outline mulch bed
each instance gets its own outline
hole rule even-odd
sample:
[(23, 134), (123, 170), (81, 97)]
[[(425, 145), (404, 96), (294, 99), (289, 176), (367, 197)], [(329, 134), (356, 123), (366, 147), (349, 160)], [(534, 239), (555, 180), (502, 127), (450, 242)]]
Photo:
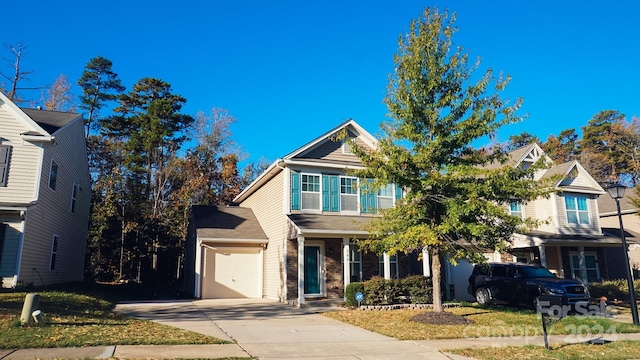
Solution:
[(412, 321), (428, 324), (447, 325), (458, 325), (475, 324), (475, 321), (469, 319), (464, 316), (455, 314), (448, 312), (435, 312), (429, 311), (414, 316), (409, 319)]

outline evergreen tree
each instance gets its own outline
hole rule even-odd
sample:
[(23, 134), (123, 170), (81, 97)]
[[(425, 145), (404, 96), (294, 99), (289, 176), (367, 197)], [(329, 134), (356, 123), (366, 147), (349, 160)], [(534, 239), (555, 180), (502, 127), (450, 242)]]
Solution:
[(100, 109), (104, 106), (106, 102), (115, 100), (118, 93), (124, 92), (125, 88), (122, 84), (116, 73), (112, 71), (112, 62), (104, 57), (98, 56), (89, 60), (77, 84), (82, 88), (83, 93), (80, 97), (81, 103), (80, 107), (88, 112), (85, 119), (86, 131), (86, 135), (89, 136), (94, 118), (98, 117)]
[(578, 143), (578, 135), (574, 128), (569, 128), (561, 131), (557, 137), (550, 135), (542, 146), (543, 149), (548, 156), (555, 162), (559, 164), (578, 159), (579, 154)]

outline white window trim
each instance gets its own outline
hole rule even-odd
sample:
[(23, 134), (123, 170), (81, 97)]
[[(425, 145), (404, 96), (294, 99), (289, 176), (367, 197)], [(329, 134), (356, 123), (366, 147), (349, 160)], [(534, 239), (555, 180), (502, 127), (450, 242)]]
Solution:
[[(592, 216), (591, 212), (590, 199), (588, 196), (574, 195), (566, 195), (562, 197), (562, 205), (564, 209), (565, 217), (565, 222), (567, 226), (578, 227), (590, 227), (592, 224)], [(570, 223), (568, 217), (568, 211), (566, 203), (568, 197), (575, 198), (576, 212), (578, 223)], [(577, 198), (584, 198), (586, 199), (588, 219), (589, 223), (580, 223), (580, 217), (579, 215), (580, 211), (578, 208)]]
[(391, 195), (389, 196), (385, 196), (379, 195), (382, 188), (378, 190), (378, 192), (376, 195), (376, 209), (381, 209), (380, 204), (380, 198), (391, 199), (391, 203), (393, 208), (396, 204), (396, 186), (393, 184), (389, 184), (386, 186), (391, 186)]
[(379, 264), (382, 264), (384, 269), (383, 274), (379, 275), (386, 279), (395, 279), (391, 277), (391, 269), (393, 265), (395, 268), (396, 279), (399, 278), (398, 255), (398, 254), (394, 255), (396, 260), (392, 261), (391, 256), (386, 252), (381, 256), (379, 258)]
[[(306, 173), (300, 172), (300, 210), (306, 212), (322, 212), (322, 174), (316, 173)], [(317, 192), (319, 200), (318, 204), (319, 204), (317, 209), (305, 208), (303, 206), (303, 194), (307, 193), (308, 194), (317, 194), (313, 191), (303, 191), (303, 176), (313, 176), (318, 178), (319, 184), (319, 191)]]
[(511, 203), (518, 203), (520, 206), (520, 216), (523, 220), (525, 217), (525, 206), (523, 202), (521, 201), (516, 200), (512, 200), (509, 204), (509, 212), (511, 215), (518, 216), (512, 211), (511, 207)]
[[(580, 259), (580, 251), (569, 251), (569, 260), (571, 271), (571, 275), (572, 279), (576, 279), (575, 276), (575, 271), (580, 269), (574, 267), (573, 260), (573, 256), (578, 256)], [(587, 255), (592, 256), (595, 258), (596, 265), (595, 268), (597, 276), (596, 281), (601, 279), (600, 267), (598, 260), (597, 252), (593, 251), (584, 251), (585, 260)], [(590, 269), (586, 267), (586, 259), (585, 262), (585, 272)], [(588, 278), (583, 280), (588, 282)]]
[[(349, 283), (353, 282), (351, 280), (352, 275), (353, 276), (357, 276), (359, 280), (356, 281), (361, 282), (363, 279), (363, 254), (362, 250), (358, 245), (353, 243), (349, 243), (347, 247), (348, 249), (348, 253)], [(356, 261), (355, 260), (351, 258), (351, 247), (358, 247), (357, 252), (360, 256), (360, 260)], [(352, 266), (352, 264), (356, 264), (356, 263), (360, 264), (359, 269), (359, 274), (354, 274), (351, 272)]]
[(81, 189), (79, 184), (75, 183), (74, 182), (72, 189), (71, 197), (71, 201), (69, 210), (71, 213), (75, 213), (75, 207), (77, 200), (77, 191), (79, 191)]
[[(55, 267), (58, 263), (58, 256), (57, 256), (59, 252), (59, 236), (55, 233), (52, 238), (51, 248), (50, 255), (50, 262), (49, 271), (55, 271)], [(54, 262), (54, 255), (55, 257), (55, 264)]]
[[(352, 214), (356, 215), (359, 214), (359, 210), (361, 205), (360, 202), (360, 179), (356, 177), (350, 176), (344, 176), (338, 176), (339, 196), (339, 212), (342, 214)], [(350, 194), (342, 193), (342, 179), (355, 179), (356, 194)], [(343, 210), (342, 205), (343, 207), (342, 196), (355, 196), (356, 200), (356, 210)]]
[[(49, 176), (47, 180), (47, 184), (48, 186), (51, 190), (55, 191), (55, 187), (57, 187), (57, 182), (60, 168), (56, 161), (52, 158), (50, 162)], [(56, 166), (56, 180), (55, 184), (53, 188), (51, 186), (51, 182), (53, 166), (55, 164)]]

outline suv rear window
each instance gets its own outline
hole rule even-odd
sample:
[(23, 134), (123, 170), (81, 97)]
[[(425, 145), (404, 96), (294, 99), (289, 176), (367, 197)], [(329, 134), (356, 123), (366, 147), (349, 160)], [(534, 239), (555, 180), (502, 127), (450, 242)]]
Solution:
[(492, 269), (491, 275), (493, 276), (500, 277), (506, 277), (507, 275), (507, 268), (503, 266), (493, 266)]

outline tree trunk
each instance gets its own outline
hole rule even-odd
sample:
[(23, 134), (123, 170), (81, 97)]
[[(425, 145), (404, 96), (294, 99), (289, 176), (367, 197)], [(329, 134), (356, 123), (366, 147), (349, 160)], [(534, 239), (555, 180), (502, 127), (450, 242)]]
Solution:
[(436, 248), (430, 248), (429, 250), (431, 258), (432, 283), (433, 293), (433, 312), (443, 312), (441, 290), (441, 264), (439, 254), (439, 250)]

